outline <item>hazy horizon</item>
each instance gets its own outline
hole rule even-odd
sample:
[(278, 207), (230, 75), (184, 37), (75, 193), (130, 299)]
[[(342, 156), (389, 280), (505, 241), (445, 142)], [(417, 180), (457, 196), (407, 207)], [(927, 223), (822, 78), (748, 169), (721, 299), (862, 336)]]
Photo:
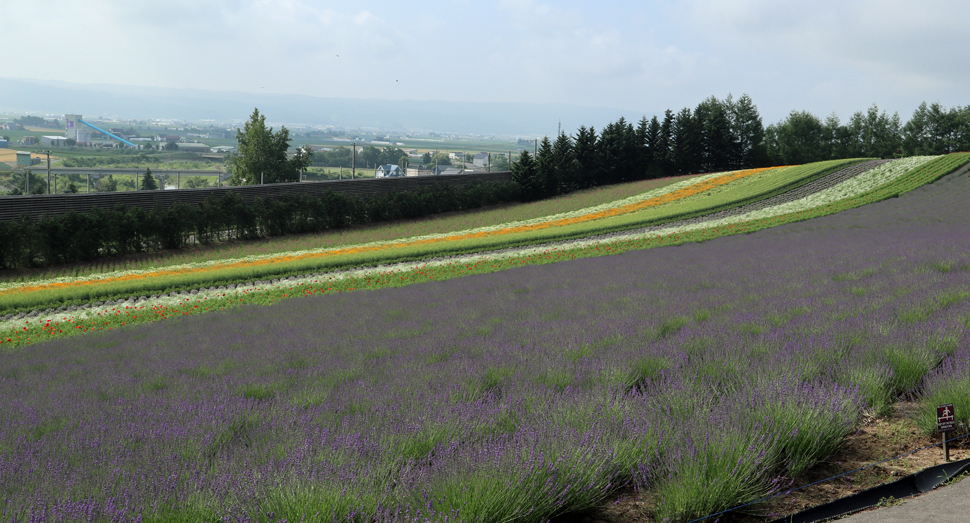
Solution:
[[(6, 54), (3, 84), (18, 82), (68, 82), (77, 93), (61, 92), (48, 111), (126, 113), (79, 106), (97, 89), (111, 91), (119, 103), (142, 97), (131, 90), (164, 92), (162, 112), (190, 111), (195, 100), (201, 99), (221, 110), (266, 106), (270, 120), (300, 122), (267, 109), (276, 103), (289, 115), (292, 106), (312, 102), (318, 120), (346, 121), (341, 104), (369, 114), (404, 107), (387, 125), (421, 128), (427, 123), (476, 132), (474, 125), (496, 126), (504, 131), (481, 129), (478, 133), (554, 133), (560, 117), (566, 130), (583, 125), (602, 125), (604, 116), (636, 118), (696, 105), (708, 96), (751, 95), (766, 124), (779, 121), (793, 110), (807, 110), (823, 118), (835, 112), (842, 120), (873, 105), (907, 119), (922, 101), (950, 106), (966, 104), (970, 57), (964, 50), (962, 21), (970, 19), (970, 5), (939, 1), (882, 1), (789, 3), (764, 0), (713, 1), (707, 0), (590, 3), (525, 0), (410, 2), (372, 0), (362, 5), (313, 0), (214, 0), (202, 3), (178, 0), (163, 5), (107, 0), (95, 4), (55, 0), (43, 3), (23, 2), (4, 7), (9, 23), (4, 36), (18, 50)], [(436, 111), (435, 106), (445, 108), (422, 120), (421, 111)], [(13, 102), (0, 96), (0, 110)], [(512, 107), (526, 114), (516, 121)], [(490, 119), (489, 107), (499, 114)]]
[(376, 128), (388, 131), (420, 130), (453, 133), (513, 136), (554, 135), (561, 121), (565, 132), (570, 132), (582, 125), (600, 127), (621, 117), (640, 119), (644, 114), (613, 108), (584, 107), (566, 104), (546, 104), (328, 98), (299, 95), (277, 95), (191, 89), (150, 88), (101, 84), (89, 85), (27, 79), (0, 78), (0, 113), (12, 113), (56, 116), (68, 113), (126, 119), (167, 119), (197, 122), (207, 120), (238, 123), (248, 119), (254, 108), (258, 108), (271, 124), (344, 127), (349, 128)]

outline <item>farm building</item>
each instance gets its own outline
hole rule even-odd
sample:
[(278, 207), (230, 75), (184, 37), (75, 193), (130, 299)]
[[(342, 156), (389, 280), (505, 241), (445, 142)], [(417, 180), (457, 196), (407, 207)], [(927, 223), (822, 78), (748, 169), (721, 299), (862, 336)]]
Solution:
[(40, 163), (40, 158), (32, 158), (30, 152), (24, 151), (18, 151), (16, 154), (17, 159), (16, 163), (17, 167), (29, 167), (36, 164)]
[(66, 145), (67, 138), (62, 136), (42, 136), (41, 141), (41, 145), (45, 147), (58, 146), (62, 146)]
[(473, 160), (473, 165), (479, 167), (487, 167), (489, 162), (489, 154), (484, 152), (479, 152), (481, 153), (476, 154)]
[(403, 172), (398, 165), (385, 164), (378, 167), (375, 173), (375, 178), (388, 177), (400, 177), (405, 176), (404, 170)]
[(8, 148), (8, 141), (3, 139), (0, 139), (0, 148)]
[(462, 168), (449, 166), (448, 167), (440, 166), (438, 167), (434, 167), (430, 169), (430, 174), (435, 175), (451, 175), (464, 174), (464, 170)]
[(178, 151), (201, 153), (209, 153), (211, 149), (207, 145), (199, 143), (178, 143)]

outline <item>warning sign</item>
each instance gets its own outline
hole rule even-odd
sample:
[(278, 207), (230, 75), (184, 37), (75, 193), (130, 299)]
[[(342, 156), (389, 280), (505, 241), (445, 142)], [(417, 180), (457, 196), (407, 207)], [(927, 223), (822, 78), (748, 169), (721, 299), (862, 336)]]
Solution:
[(955, 428), (954, 407), (952, 403), (937, 406), (938, 433), (944, 433), (953, 431)]

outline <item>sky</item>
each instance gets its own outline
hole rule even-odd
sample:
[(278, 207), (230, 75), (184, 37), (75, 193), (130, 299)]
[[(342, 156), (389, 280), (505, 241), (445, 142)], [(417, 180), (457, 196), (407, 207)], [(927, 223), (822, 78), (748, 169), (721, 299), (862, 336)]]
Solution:
[(907, 120), (921, 101), (948, 106), (970, 104), (970, 61), (966, 33), (970, 2), (876, 0), (770, 0), (598, 1), (476, 0), (331, 2), (312, 0), (169, 0), (161, 3), (138, 0), (46, 0), (42, 2), (3, 0), (5, 53), (0, 57), (0, 76), (72, 82), (369, 99), (544, 103), (616, 108), (650, 115), (696, 105), (709, 96), (750, 94), (767, 124), (780, 120), (792, 110), (808, 110), (823, 118), (834, 112), (843, 119), (874, 104)]

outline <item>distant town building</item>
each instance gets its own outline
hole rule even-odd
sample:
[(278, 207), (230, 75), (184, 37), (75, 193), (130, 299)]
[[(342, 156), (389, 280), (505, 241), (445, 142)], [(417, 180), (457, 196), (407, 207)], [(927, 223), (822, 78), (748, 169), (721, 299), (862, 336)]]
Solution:
[(406, 168), (406, 176), (410, 177), (415, 176), (425, 176), (433, 174), (430, 169), (425, 169), (417, 167), (413, 168)]
[(41, 136), (41, 145), (45, 147), (58, 146), (65, 146), (67, 138), (62, 136)]
[(405, 176), (405, 174), (398, 165), (385, 164), (378, 167), (375, 173), (375, 178), (388, 177), (400, 177)]
[(450, 166), (446, 167), (442, 166), (432, 167), (430, 170), (430, 174), (435, 175), (452, 175), (463, 174), (463, 170), (459, 167), (454, 167)]
[(205, 153), (209, 153), (211, 149), (207, 145), (199, 143), (178, 143), (178, 150), (184, 152)]

